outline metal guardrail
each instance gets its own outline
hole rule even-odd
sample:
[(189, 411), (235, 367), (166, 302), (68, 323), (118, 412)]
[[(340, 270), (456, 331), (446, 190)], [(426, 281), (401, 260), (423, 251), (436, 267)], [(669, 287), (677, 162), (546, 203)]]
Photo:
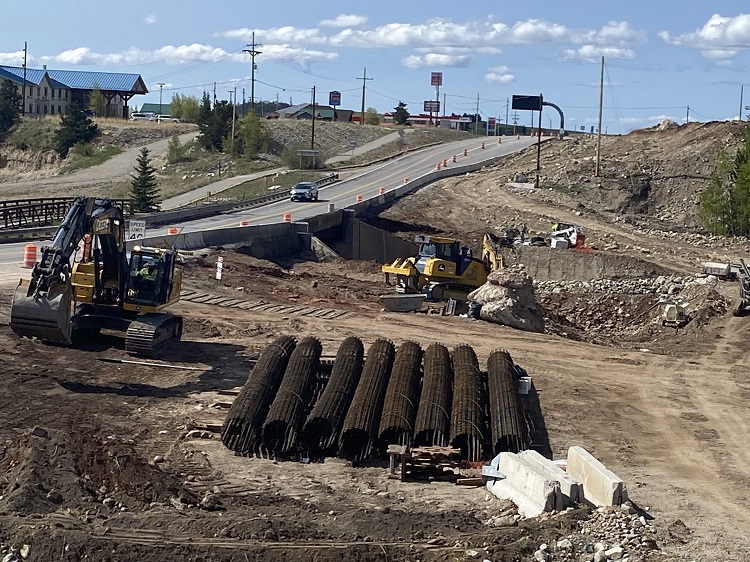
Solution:
[[(0, 240), (5, 242), (22, 240), (51, 232), (50, 228), (60, 223), (75, 199), (76, 198), (46, 198), (6, 201), (0, 201)], [(145, 221), (147, 226), (160, 226), (189, 219), (198, 219), (238, 210), (260, 206), (289, 198), (289, 189), (283, 189), (276, 193), (257, 197), (243, 201), (233, 201), (221, 203), (206, 204), (196, 207), (189, 207), (173, 210), (140, 215), (130, 215), (130, 200), (112, 200), (122, 208), (126, 215), (136, 217)], [(314, 181), (320, 186), (331, 184), (338, 180), (339, 174), (335, 172)]]

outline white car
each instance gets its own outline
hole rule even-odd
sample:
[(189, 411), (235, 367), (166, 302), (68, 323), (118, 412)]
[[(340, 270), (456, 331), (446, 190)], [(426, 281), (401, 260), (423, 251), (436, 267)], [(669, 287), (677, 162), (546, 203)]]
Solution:
[(155, 117), (155, 115), (151, 113), (141, 113), (135, 112), (137, 113), (132, 113), (130, 117), (130, 120), (134, 121), (145, 120), (153, 120)]
[(152, 119), (157, 121), (158, 122), (164, 122), (179, 123), (181, 119), (175, 118), (171, 117), (173, 116), (167, 115), (157, 115)]

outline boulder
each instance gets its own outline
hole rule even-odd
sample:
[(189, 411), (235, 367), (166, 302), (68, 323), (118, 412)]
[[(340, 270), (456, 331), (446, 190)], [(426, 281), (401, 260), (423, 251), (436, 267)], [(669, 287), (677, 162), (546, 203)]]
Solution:
[(485, 284), (469, 294), (469, 299), (482, 305), (480, 317), (484, 320), (505, 325), (517, 329), (540, 333), (544, 333), (544, 319), (537, 305), (534, 293), (533, 281), (526, 271), (524, 265), (516, 265), (511, 267), (493, 272), (489, 276)]

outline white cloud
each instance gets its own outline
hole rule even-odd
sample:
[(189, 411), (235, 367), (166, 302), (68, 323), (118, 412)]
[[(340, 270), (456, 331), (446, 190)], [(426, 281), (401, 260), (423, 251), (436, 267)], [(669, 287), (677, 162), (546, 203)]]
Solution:
[(575, 32), (571, 42), (586, 45), (593, 45), (613, 47), (633, 47), (645, 43), (646, 39), (646, 34), (642, 31), (633, 29), (627, 21), (610, 21), (598, 30), (588, 30)]
[(599, 60), (603, 56), (612, 59), (622, 59), (631, 60), (635, 58), (635, 52), (631, 49), (616, 47), (608, 47), (593, 45), (583, 45), (576, 49), (568, 49), (564, 51), (564, 58), (570, 60), (581, 60), (587, 62), (594, 62)]
[[(22, 66), (24, 59), (24, 53), (22, 49), (20, 51), (5, 53), (0, 52), (0, 64), (10, 66)], [(33, 59), (31, 56), (27, 56), (27, 64), (30, 64)]]
[(473, 47), (439, 46), (437, 47), (421, 47), (414, 49), (420, 53), (434, 53), (452, 55), (467, 55), (476, 54), (497, 55), (502, 54), (502, 50), (496, 47)]
[(678, 118), (674, 117), (675, 116), (663, 115), (659, 115), (655, 116), (649, 116), (646, 121), (651, 121), (656, 123), (657, 125), (665, 120), (678, 121)]
[(275, 62), (288, 62), (296, 64), (303, 68), (308, 69), (312, 63), (317, 62), (334, 60), (338, 58), (339, 53), (315, 50), (311, 50), (284, 44), (275, 44), (273, 45), (265, 45), (263, 51), (264, 55)]
[[(161, 89), (159, 83), (154, 83), (148, 86), (150, 91), (153, 92), (157, 92)], [(169, 89), (173, 87), (173, 83), (163, 83), (163, 89)]]
[(341, 14), (332, 19), (325, 19), (320, 22), (320, 26), (341, 28), (348, 27), (355, 27), (367, 24), (368, 18), (364, 16), (353, 15), (349, 14)]
[(328, 41), (327, 37), (317, 28), (299, 28), (291, 26), (283, 26), (275, 28), (263, 29), (240, 28), (226, 31), (215, 35), (226, 38), (239, 39), (246, 41), (250, 41), (252, 34), (255, 33), (255, 40), (261, 42), (300, 45), (307, 45), (311, 43), (319, 44), (323, 44)]
[(484, 76), (485, 81), (492, 83), (496, 83), (505, 84), (512, 82), (515, 78), (513, 74), (509, 72), (508, 66), (496, 66), (488, 69)]
[(472, 57), (465, 55), (458, 55), (434, 53), (428, 53), (423, 55), (413, 55), (402, 58), (401, 62), (404, 67), (415, 69), (425, 67), (434, 67), (438, 66), (447, 67), (467, 67), (471, 65), (473, 61)]
[(619, 122), (624, 125), (635, 125), (643, 123), (643, 119), (642, 118), (634, 117), (623, 117), (619, 119)]
[(664, 41), (672, 45), (698, 49), (706, 58), (716, 61), (720, 64), (725, 64), (728, 60), (733, 58), (742, 50), (750, 48), (750, 14), (741, 14), (731, 17), (726, 17), (719, 14), (713, 14), (703, 27), (692, 32), (677, 35), (673, 35), (667, 31), (661, 31), (658, 36)]
[(99, 65), (104, 66), (135, 65), (156, 62), (162, 62), (170, 64), (178, 64), (197, 61), (204, 62), (214, 62), (225, 59), (240, 61), (245, 60), (240, 53), (230, 53), (220, 48), (195, 43), (190, 45), (176, 46), (168, 45), (152, 51), (134, 48), (114, 53), (97, 53), (86, 47), (80, 47), (64, 51), (56, 55), (42, 57), (42, 61), (71, 65)]
[(158, 20), (156, 16), (152, 14), (150, 14), (144, 18), (144, 23), (145, 23), (149, 25), (155, 24)]

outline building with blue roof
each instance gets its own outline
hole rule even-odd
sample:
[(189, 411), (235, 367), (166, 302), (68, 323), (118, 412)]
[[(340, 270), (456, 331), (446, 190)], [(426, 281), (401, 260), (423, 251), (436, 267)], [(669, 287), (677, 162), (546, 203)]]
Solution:
[(35, 69), (0, 65), (0, 80), (9, 80), (15, 84), (22, 96), (24, 114), (28, 116), (61, 115), (65, 113), (69, 104), (75, 102), (85, 108), (89, 105), (92, 90), (99, 88), (105, 100), (105, 116), (128, 118), (129, 114), (128, 103), (133, 96), (147, 94), (148, 90), (140, 74), (59, 70), (47, 70), (46, 65), (41, 69)]

